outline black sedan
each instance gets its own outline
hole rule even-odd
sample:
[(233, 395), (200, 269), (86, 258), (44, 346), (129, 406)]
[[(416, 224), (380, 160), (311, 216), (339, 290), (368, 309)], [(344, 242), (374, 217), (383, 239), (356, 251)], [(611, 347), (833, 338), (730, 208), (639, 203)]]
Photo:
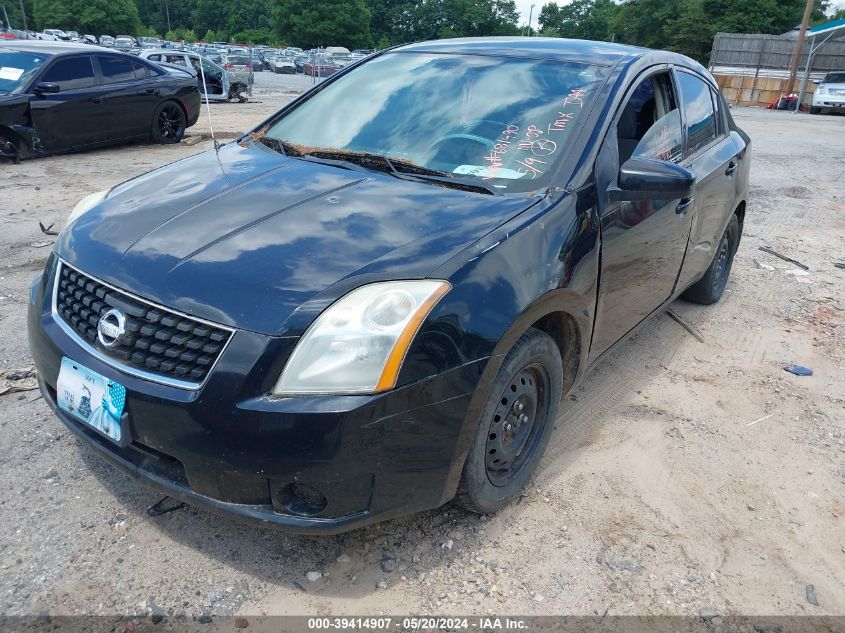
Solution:
[(175, 143), (180, 141), (186, 129), (196, 123), (200, 109), (200, 95), (194, 78), (170, 75), (155, 65), (134, 56), (95, 46), (55, 42), (21, 42), (0, 43), (0, 156), (14, 160), (52, 153), (80, 150), (138, 139), (149, 139), (159, 143)]
[(76, 206), (31, 294), (27, 329), (43, 395), (62, 421), (106, 460), (187, 502), (252, 521), (300, 532), (332, 533), (456, 500), (473, 512), (491, 513), (519, 494), (534, 469), (558, 420), (559, 402), (614, 345), (679, 296), (706, 305), (720, 300), (745, 222), (751, 140), (735, 124), (711, 75), (699, 64), (679, 54), (602, 43), (544, 38), (489, 38), (418, 43), (382, 52), (336, 74), (295, 100), (239, 140), (89, 196)]

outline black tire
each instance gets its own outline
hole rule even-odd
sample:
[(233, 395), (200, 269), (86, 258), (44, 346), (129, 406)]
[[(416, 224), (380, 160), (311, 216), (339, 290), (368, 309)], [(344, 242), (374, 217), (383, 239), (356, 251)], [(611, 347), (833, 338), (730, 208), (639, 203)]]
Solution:
[(21, 159), (29, 157), (24, 144), (11, 133), (7, 134), (0, 132), (0, 157), (9, 160), (14, 164), (19, 164)]
[(151, 135), (154, 142), (162, 144), (172, 144), (179, 143), (184, 136), (187, 124), (187, 117), (181, 105), (173, 101), (166, 101), (158, 105), (155, 111), (152, 122), (152, 130)]
[(474, 440), (466, 459), (456, 495), (457, 502), (469, 511), (483, 514), (495, 512), (519, 494), (532, 474), (548, 443), (557, 416), (563, 384), (563, 372), (560, 351), (554, 340), (541, 330), (529, 329), (516, 343), (502, 363), (481, 416)]
[(683, 293), (682, 297), (692, 302), (707, 305), (715, 303), (721, 298), (727, 283), (730, 273), (734, 256), (738, 247), (740, 238), (740, 229), (737, 216), (733, 214), (717, 248), (713, 260), (702, 278)]
[(810, 114), (819, 114), (821, 111), (821, 107), (817, 107), (811, 106), (809, 110), (810, 112)]

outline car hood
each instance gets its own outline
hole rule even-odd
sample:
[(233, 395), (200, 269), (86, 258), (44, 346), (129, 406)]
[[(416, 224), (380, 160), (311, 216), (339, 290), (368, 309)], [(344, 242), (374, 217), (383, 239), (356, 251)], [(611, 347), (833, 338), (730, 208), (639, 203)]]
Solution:
[[(258, 143), (232, 144), (165, 166), (115, 187), (102, 202), (69, 226), (58, 238), (56, 252), (64, 260), (87, 273), (154, 302), (219, 323), (272, 335), (297, 334), (307, 313), (309, 323), (319, 309), (354, 286), (380, 279), (420, 278), (505, 221), (534, 204), (541, 196), (492, 196), (397, 179), (388, 175), (352, 171), (285, 157)], [(311, 299), (298, 320), (288, 318)]]

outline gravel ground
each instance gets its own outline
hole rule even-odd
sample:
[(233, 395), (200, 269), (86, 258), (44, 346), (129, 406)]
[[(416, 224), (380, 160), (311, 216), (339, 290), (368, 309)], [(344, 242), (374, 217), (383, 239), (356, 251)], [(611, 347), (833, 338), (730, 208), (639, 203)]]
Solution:
[[(445, 614), (699, 614), (701, 609), (723, 614), (845, 614), (845, 334), (843, 318), (843, 239), (845, 232), (845, 119), (735, 108), (734, 117), (754, 138), (753, 172), (745, 233), (723, 302), (708, 308), (679, 301), (671, 308), (701, 334), (701, 343), (666, 315), (659, 316), (602, 362), (568, 399), (543, 465), (523, 497), (496, 515), (478, 517), (451, 506), (336, 537), (296, 537), (246, 526), (190, 508), (153, 519), (144, 511), (162, 496), (105, 465), (65, 429), (34, 391), (0, 395), (0, 614), (71, 614), (160, 613), (192, 615), (327, 614), (435, 612)], [(194, 146), (164, 147), (144, 144), (0, 166), (0, 333), (0, 369), (27, 367), (31, 363), (24, 333), (29, 282), (51, 250), (37, 223), (61, 225), (75, 202), (83, 196), (159, 165), (210, 148), (208, 139)], [(217, 133), (229, 137), (249, 128), (307, 86), (311, 79), (260, 74), (252, 103), (211, 105)], [(808, 275), (757, 248), (768, 245), (810, 266)], [(781, 368), (793, 362), (814, 368), (813, 377), (796, 377)], [(190, 134), (204, 138), (208, 123), (204, 116)], [(813, 584), (818, 606), (808, 603), (806, 585)]]

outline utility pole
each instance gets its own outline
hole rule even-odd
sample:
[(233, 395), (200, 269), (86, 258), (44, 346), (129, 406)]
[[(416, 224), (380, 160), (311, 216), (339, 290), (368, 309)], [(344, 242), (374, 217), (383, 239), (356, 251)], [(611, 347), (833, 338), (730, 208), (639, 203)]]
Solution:
[(165, 0), (166, 16), (167, 20), (168, 32), (172, 32), (169, 10), (169, 0)]
[(535, 4), (531, 4), (530, 7), (529, 17), (528, 24), (528, 37), (532, 36), (531, 35), (531, 25), (533, 17), (533, 10), (535, 6)]
[(786, 86), (785, 95), (792, 94), (796, 77), (801, 53), (805, 39), (810, 16), (812, 12), (814, 4), (814, 0), (807, 0), (798, 36), (791, 60), (789, 77)]
[(25, 39), (29, 39), (29, 33), (27, 25), (26, 14), (23, 3), (23, 0), (19, 0), (19, 3), (22, 16), (24, 31), (26, 35)]
[(5, 30), (9, 30), (11, 29), (11, 25), (5, 5), (1, 5), (3, 10), (3, 14), (5, 18)]

